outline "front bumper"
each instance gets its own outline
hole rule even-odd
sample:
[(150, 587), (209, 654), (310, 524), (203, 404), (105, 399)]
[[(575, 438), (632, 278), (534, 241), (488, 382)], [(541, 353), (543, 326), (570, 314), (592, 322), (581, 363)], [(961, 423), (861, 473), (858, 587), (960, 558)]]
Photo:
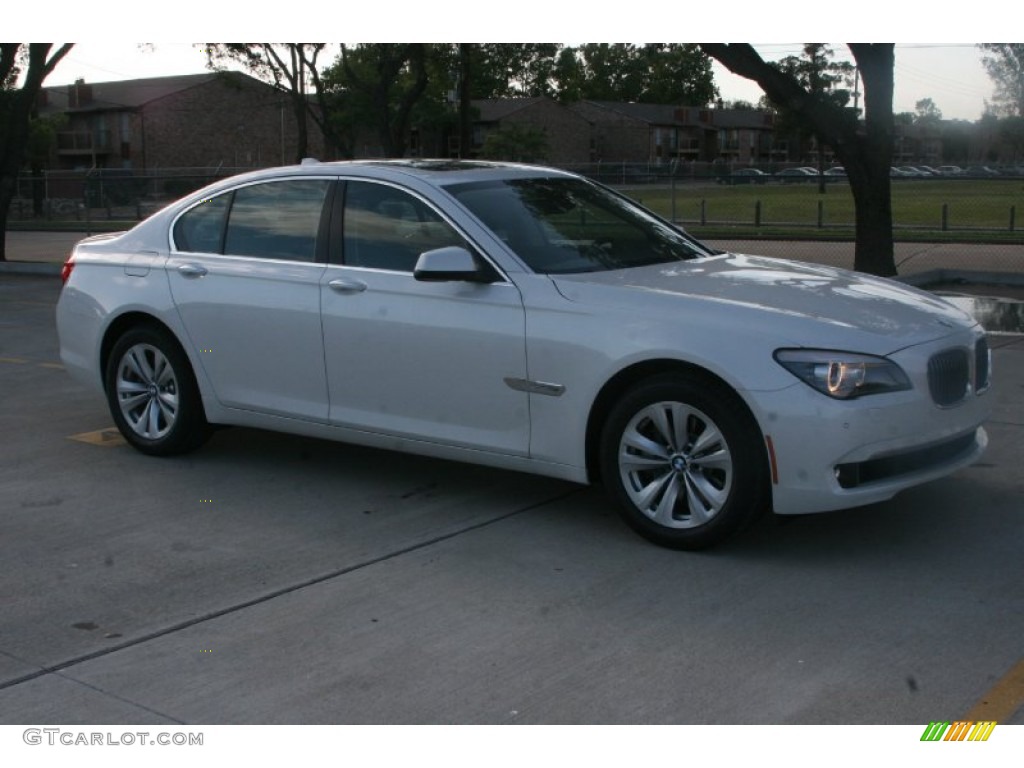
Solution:
[(973, 351), (982, 335), (979, 330), (957, 336), (907, 349), (888, 356), (905, 370), (913, 386), (908, 391), (866, 396), (849, 401), (835, 401), (799, 382), (781, 391), (756, 394), (757, 415), (773, 450), (777, 482), (773, 482), (773, 505), (777, 514), (800, 514), (846, 508), (887, 500), (900, 491), (947, 475), (978, 460), (989, 442), (982, 424), (989, 415), (994, 397), (990, 388), (969, 387), (958, 402), (938, 404), (929, 382), (929, 361), (952, 348)]

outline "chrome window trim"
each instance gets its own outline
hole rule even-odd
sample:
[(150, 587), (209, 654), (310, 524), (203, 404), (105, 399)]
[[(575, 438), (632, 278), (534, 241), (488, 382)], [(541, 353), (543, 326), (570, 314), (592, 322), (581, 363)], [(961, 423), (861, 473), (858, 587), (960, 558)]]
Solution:
[(254, 256), (222, 254), (206, 252), (180, 251), (173, 251), (170, 256), (194, 257), (206, 259), (216, 259), (251, 262), (255, 260), (260, 264), (277, 265), (295, 265), (324, 268), (331, 266), (322, 262)]
[[(409, 271), (397, 270), (392, 270), (374, 267), (356, 266), (338, 263), (329, 263), (324, 266), (330, 269), (342, 269), (355, 272), (362, 272), (375, 274), (405, 276), (411, 279), (415, 280), (414, 273)], [(488, 283), (471, 283), (483, 286), (510, 287), (514, 287), (513, 283), (507, 279)]]
[[(277, 176), (272, 178), (251, 180), (222, 190), (213, 197), (204, 198), (195, 202), (177, 213), (170, 222), (167, 232), (168, 242), (168, 250), (171, 255), (178, 254), (187, 254), (213, 256), (229, 256), (224, 254), (201, 251), (185, 251), (178, 249), (173, 234), (181, 217), (211, 200), (247, 187), (289, 181), (299, 181), (303, 180), (337, 182), (339, 177), (328, 175), (316, 175), (296, 174), (285, 176)], [(257, 256), (243, 256), (235, 255), (236, 258), (258, 259), (262, 261), (275, 261), (289, 263), (318, 263), (314, 262), (293, 260), (273, 259)]]

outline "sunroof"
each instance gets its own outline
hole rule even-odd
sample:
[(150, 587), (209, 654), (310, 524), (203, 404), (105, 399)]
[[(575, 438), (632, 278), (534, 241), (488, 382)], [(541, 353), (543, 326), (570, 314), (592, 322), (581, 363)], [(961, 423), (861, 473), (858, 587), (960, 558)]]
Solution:
[(386, 165), (401, 165), (421, 170), (434, 171), (457, 171), (491, 167), (495, 164), (475, 161), (452, 159), (404, 159), (400, 160), (377, 161), (373, 164)]

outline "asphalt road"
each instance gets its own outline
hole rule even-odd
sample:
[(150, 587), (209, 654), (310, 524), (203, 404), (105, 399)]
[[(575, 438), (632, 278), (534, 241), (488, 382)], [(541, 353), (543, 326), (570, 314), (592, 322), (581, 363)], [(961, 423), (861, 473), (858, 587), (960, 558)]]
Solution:
[(662, 551), (629, 532), (599, 492), (561, 482), (242, 428), (222, 431), (200, 452), (172, 460), (137, 454), (113, 434), (104, 401), (71, 381), (59, 367), (52, 313), (60, 282), (54, 278), (0, 274), (0, 581), (0, 724), (437, 723), (916, 724), (966, 718), (1024, 725), (1024, 337), (993, 336), (997, 407), (989, 428), (991, 447), (980, 464), (885, 503), (850, 511), (794, 518), (768, 518), (725, 547), (698, 554)]

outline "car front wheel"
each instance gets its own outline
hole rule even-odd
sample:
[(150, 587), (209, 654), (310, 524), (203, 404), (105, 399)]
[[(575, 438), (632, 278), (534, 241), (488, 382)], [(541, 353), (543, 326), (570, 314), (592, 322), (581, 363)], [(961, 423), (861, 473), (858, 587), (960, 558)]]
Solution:
[(603, 482), (617, 502), (624, 520), (638, 533), (657, 544), (676, 549), (702, 549), (718, 543), (747, 525), (767, 504), (767, 463), (760, 431), (739, 397), (718, 383), (701, 376), (677, 374), (653, 378), (629, 390), (611, 410), (602, 433), (600, 453)]
[(120, 337), (111, 350), (105, 374), (105, 387), (111, 413), (118, 428), (128, 442), (142, 452), (154, 455), (171, 455), (183, 453), (199, 447), (208, 437), (210, 430), (205, 418), (197, 385), (185, 354), (170, 334), (156, 327), (142, 326), (130, 330)]

